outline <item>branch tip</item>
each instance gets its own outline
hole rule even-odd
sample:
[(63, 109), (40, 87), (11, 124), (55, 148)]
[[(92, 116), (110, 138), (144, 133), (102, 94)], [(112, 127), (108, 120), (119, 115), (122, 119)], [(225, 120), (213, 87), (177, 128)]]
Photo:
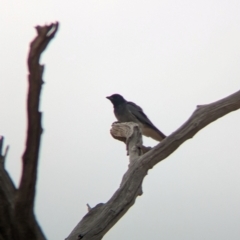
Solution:
[(8, 144), (7, 147), (6, 146), (3, 158), (4, 162), (5, 162), (7, 156), (10, 146)]
[(89, 204), (85, 204), (87, 205), (88, 212), (92, 209)]

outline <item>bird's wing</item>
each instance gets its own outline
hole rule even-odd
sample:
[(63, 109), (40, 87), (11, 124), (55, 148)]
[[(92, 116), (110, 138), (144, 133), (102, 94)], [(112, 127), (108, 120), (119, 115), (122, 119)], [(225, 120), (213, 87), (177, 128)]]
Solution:
[(144, 124), (148, 127), (158, 132), (158, 133), (162, 139), (166, 137), (159, 129), (158, 131), (158, 128), (154, 126), (154, 125), (149, 119), (143, 111), (141, 107), (140, 107), (134, 103), (132, 102), (128, 102), (127, 105), (128, 110), (138, 119), (138, 121)]
[(143, 111), (141, 107), (132, 102), (127, 102), (127, 107), (130, 112), (141, 122), (148, 125), (153, 126), (154, 126), (153, 124), (148, 118)]

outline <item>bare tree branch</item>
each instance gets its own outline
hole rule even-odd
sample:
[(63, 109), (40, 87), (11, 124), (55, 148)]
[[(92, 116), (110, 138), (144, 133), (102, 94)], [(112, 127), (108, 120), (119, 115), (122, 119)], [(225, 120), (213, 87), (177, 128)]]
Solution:
[(125, 123), (114, 123), (112, 124), (112, 128), (110, 132), (113, 137), (118, 140), (122, 141), (126, 143), (127, 151), (127, 155), (129, 155), (130, 164), (138, 157), (143, 154), (142, 153), (142, 137), (139, 125), (133, 122), (127, 122)]
[(39, 111), (39, 107), (41, 87), (43, 82), (42, 77), (44, 66), (39, 64), (40, 56), (54, 36), (58, 29), (58, 23), (57, 23), (42, 27), (38, 26), (36, 28), (38, 35), (32, 42), (30, 46), (30, 50), (28, 59), (29, 77), (29, 86), (27, 102), (28, 126), (27, 133), (26, 148), (22, 158), (23, 164), (21, 179), (19, 188), (16, 195), (15, 204), (15, 219), (17, 223), (17, 227), (19, 234), (18, 239), (24, 240), (45, 239), (43, 234), (35, 219), (34, 212), (33, 212), (37, 174), (38, 158), (42, 129), (41, 124), (41, 114)]
[(3, 148), (4, 137), (0, 136), (0, 240), (14, 239), (18, 239), (16, 237), (15, 230), (15, 226), (13, 218), (14, 200), (14, 198), (16, 191), (15, 187), (8, 173), (5, 168), (4, 164), (5, 162), (8, 149), (8, 146), (6, 147), (5, 154), (2, 154)]
[[(124, 175), (119, 188), (108, 202), (104, 204), (102, 203), (91, 209), (77, 225), (66, 239), (67, 240), (83, 239), (86, 240), (100, 240), (108, 231), (128, 210), (134, 203), (141, 190), (142, 182), (148, 171), (150, 169), (162, 160), (166, 158), (178, 148), (183, 143), (194, 136), (199, 131), (209, 124), (227, 114), (240, 108), (240, 91), (216, 102), (206, 105), (199, 106), (193, 113), (191, 117), (177, 130), (174, 132), (155, 147), (143, 155), (137, 158), (133, 163), (129, 165), (129, 168)], [(119, 136), (113, 136), (118, 139)]]

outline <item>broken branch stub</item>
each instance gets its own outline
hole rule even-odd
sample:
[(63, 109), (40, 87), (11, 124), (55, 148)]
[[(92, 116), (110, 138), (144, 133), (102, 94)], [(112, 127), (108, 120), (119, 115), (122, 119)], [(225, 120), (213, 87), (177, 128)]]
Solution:
[(142, 154), (142, 136), (141, 131), (138, 124), (133, 122), (127, 122), (123, 123), (113, 123), (110, 132), (113, 137), (114, 138), (125, 143), (126, 143), (127, 153), (130, 157), (130, 162), (131, 162)]

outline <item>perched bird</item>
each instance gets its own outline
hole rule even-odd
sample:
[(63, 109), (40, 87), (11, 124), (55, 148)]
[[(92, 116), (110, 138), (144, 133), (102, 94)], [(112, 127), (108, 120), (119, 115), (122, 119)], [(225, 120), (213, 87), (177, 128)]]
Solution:
[(105, 98), (109, 99), (112, 103), (114, 108), (114, 113), (116, 117), (119, 122), (134, 122), (139, 124), (141, 130), (143, 135), (150, 137), (158, 141), (162, 141), (166, 136), (159, 130), (154, 125), (145, 114), (142, 109), (142, 108), (135, 104), (136, 103), (126, 101), (120, 94), (114, 94)]

